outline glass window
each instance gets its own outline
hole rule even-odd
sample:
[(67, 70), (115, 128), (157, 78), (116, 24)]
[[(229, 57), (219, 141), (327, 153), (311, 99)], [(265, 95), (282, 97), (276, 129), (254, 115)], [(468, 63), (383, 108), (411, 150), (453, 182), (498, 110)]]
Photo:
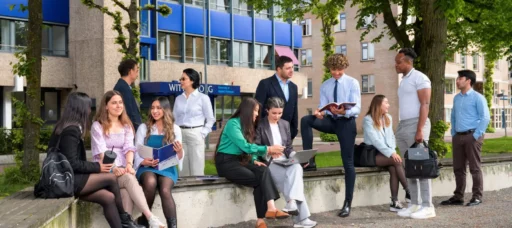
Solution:
[(376, 16), (372, 14), (367, 16), (366, 16), (363, 18), (364, 22), (362, 29), (363, 28), (367, 28), (368, 26), (373, 24), (374, 26), (376, 22), (374, 21), (375, 17)]
[(230, 3), (229, 0), (210, 0), (210, 8), (213, 10), (228, 12), (229, 11), (229, 7)]
[(270, 15), (270, 9), (264, 9), (266, 10), (262, 10), (258, 12), (257, 13), (256, 11), (254, 16), (257, 18), (269, 19), (271, 18)]
[(335, 53), (340, 53), (346, 56), (347, 54), (347, 49), (346, 45), (337, 45), (339, 46), (335, 46)]
[(374, 79), (374, 75), (363, 75), (362, 78), (362, 88), (361, 92), (364, 93), (375, 93), (375, 86)]
[(141, 10), (140, 13), (140, 35), (143, 36), (150, 36), (150, 11), (148, 10)]
[(52, 26), (44, 25), (42, 27), (42, 38), (41, 36), (42, 43), (42, 47), (41, 45), (42, 51), (42, 55), (50, 55), (51, 53), (51, 45), (49, 40), (51, 35), (50, 36), (51, 31), (49, 30), (53, 29), (50, 27)]
[(188, 4), (200, 7), (204, 7), (204, 1), (200, 0), (185, 0), (185, 3)]
[(451, 78), (445, 78), (445, 94), (453, 94), (455, 90), (455, 79)]
[(51, 35), (52, 43), (52, 51), (51, 55), (60, 56), (67, 56), (67, 28), (62, 26), (52, 26), (52, 37)]
[(140, 75), (139, 77), (140, 81), (149, 81), (149, 61), (145, 58), (141, 58), (139, 73)]
[(233, 0), (233, 13), (242, 15), (246, 15), (249, 16), (251, 12), (252, 8), (252, 7), (247, 5), (247, 3), (242, 0)]
[(478, 53), (477, 53), (473, 55), (473, 70), (478, 71), (479, 65), (479, 57)]
[(308, 97), (313, 97), (313, 81), (312, 79), (308, 79), (307, 89), (308, 91), (307, 90), (308, 94), (307, 93)]
[(302, 27), (303, 32), (303, 36), (308, 36), (312, 35), (311, 20), (312, 19), (305, 19), (305, 20), (301, 22), (303, 29)]
[(233, 47), (233, 66), (236, 66), (249, 67), (249, 44), (247, 43), (238, 42), (234, 42)]
[(308, 66), (312, 65), (312, 49), (303, 49), (301, 52), (301, 61), (303, 66)]
[(26, 26), (26, 22), (19, 21), (15, 21), (15, 45), (24, 47), (27, 45), (26, 38), (26, 33), (27, 29)]
[(11, 38), (11, 22), (7, 20), (4, 20), (0, 19), (0, 50), (3, 51), (11, 51), (12, 47)]
[(229, 62), (229, 40), (211, 39), (211, 64), (215, 65), (226, 64), (226, 66)]
[(346, 15), (345, 13), (341, 13), (339, 16), (339, 22), (336, 26), (335, 24), (334, 30), (335, 32), (346, 31)]
[(47, 121), (57, 121), (58, 119), (58, 93), (56, 92), (45, 92), (44, 95), (44, 120)]
[(362, 43), (362, 60), (374, 60), (374, 44), (372, 43)]
[(282, 10), (281, 6), (275, 5), (273, 7), (274, 20), (277, 21), (283, 21), (282, 17), (279, 17), (279, 14), (280, 16)]
[(449, 123), (451, 122), (451, 118), (452, 108), (445, 108), (445, 120), (448, 124)]
[(460, 58), (460, 64), (463, 66), (461, 66), (464, 70), (466, 67), (466, 55), (465, 53), (461, 53)]
[(186, 57), (186, 61), (193, 62), (203, 62), (204, 60), (204, 41), (203, 37), (186, 36), (186, 51), (185, 49)]
[(158, 53), (159, 59), (164, 60), (168, 60), (181, 61), (181, 36), (177, 34), (159, 32), (158, 35)]
[(255, 68), (264, 68), (268, 69), (271, 67), (270, 60), (271, 57), (269, 52), (270, 48), (270, 46), (256, 44), (255, 47), (254, 57), (255, 61)]

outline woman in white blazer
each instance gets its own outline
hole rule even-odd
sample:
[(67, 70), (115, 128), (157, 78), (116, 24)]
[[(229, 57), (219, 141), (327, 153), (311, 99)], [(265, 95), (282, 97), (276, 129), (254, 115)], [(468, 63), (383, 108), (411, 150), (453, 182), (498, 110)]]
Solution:
[(406, 192), (406, 199), (410, 200), (409, 192), (407, 187), (407, 183), (401, 157), (396, 152), (396, 142), (392, 127), (392, 117), (388, 114), (389, 106), (388, 99), (383, 95), (377, 95), (372, 99), (369, 110), (364, 118), (363, 124), (364, 138), (364, 143), (368, 145), (372, 145), (381, 153), (377, 153), (375, 160), (378, 167), (385, 167), (388, 169), (390, 176), (390, 181), (391, 197), (392, 201), (390, 205), (390, 211), (396, 212), (402, 209), (402, 206), (398, 200), (397, 195), (398, 195), (399, 181), (402, 185), (402, 186)]

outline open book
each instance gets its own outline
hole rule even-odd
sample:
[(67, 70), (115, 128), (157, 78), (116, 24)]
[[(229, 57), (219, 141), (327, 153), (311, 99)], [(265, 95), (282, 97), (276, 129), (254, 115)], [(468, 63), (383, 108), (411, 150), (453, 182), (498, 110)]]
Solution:
[(330, 111), (330, 107), (334, 107), (338, 109), (339, 109), (343, 106), (345, 110), (349, 110), (353, 107), (356, 106), (356, 103), (337, 103), (331, 102), (333, 103), (329, 103), (321, 108), (320, 111), (320, 112), (325, 111)]
[(138, 145), (137, 150), (138, 154), (143, 158), (147, 158), (158, 159), (159, 161), (158, 165), (156, 168), (159, 170), (163, 170), (173, 166), (176, 166), (178, 164), (179, 160), (176, 152), (174, 151), (173, 144), (169, 144), (160, 148), (153, 148), (148, 146), (142, 145)]

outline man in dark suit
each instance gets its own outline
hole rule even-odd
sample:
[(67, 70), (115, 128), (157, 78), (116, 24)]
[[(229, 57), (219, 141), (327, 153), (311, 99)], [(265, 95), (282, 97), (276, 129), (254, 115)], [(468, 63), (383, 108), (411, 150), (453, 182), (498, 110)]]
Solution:
[(139, 107), (132, 92), (131, 86), (137, 78), (139, 74), (139, 67), (137, 61), (132, 59), (122, 60), (118, 67), (118, 70), (121, 76), (113, 89), (121, 93), (124, 105), (126, 112), (130, 119), (136, 131), (138, 127), (142, 122), (141, 116), (140, 112)]
[(276, 74), (260, 81), (256, 90), (255, 98), (262, 105), (261, 109), (261, 119), (267, 116), (265, 109), (267, 100), (272, 97), (279, 97), (285, 101), (282, 118), (290, 123), (291, 139), (293, 140), (296, 136), (298, 132), (298, 89), (296, 84), (290, 81), (293, 75), (294, 69), (294, 65), (292, 59), (286, 56), (280, 56), (276, 62)]

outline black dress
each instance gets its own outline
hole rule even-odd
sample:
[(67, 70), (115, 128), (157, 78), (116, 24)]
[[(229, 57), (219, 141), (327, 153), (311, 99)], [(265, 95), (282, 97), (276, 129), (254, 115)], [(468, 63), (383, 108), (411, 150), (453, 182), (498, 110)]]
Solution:
[[(61, 153), (65, 155), (73, 169), (74, 173), (74, 191), (75, 197), (78, 197), (81, 191), (87, 182), (90, 173), (100, 173), (100, 167), (99, 163), (95, 162), (90, 162), (86, 160), (86, 152), (85, 148), (84, 143), (81, 137), (81, 129), (77, 126), (69, 126), (63, 130), (61, 134), (61, 138), (59, 148)], [(54, 146), (57, 142), (59, 135), (56, 135), (54, 131), (50, 139), (49, 146), (50, 147)]]

